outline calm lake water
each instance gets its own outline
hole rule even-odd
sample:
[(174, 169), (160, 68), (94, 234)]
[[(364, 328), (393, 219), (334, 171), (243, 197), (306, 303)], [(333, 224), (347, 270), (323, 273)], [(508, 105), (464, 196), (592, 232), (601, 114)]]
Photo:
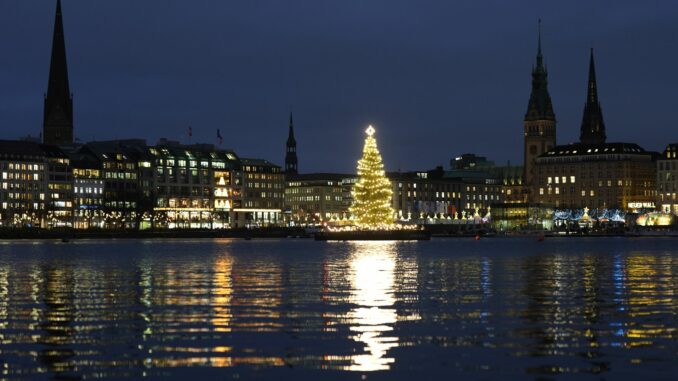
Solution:
[(482, 239), (458, 238), (417, 242), (316, 242), (308, 240), (112, 240), (63, 242), (0, 242), (0, 379), (122, 379), (126, 378), (223, 379), (373, 379), (576, 380), (674, 380), (678, 371), (678, 239), (625, 238), (513, 239)]

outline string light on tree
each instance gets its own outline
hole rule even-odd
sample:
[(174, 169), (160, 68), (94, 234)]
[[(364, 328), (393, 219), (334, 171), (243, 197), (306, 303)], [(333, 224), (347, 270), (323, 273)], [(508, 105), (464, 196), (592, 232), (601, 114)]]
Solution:
[(394, 211), (391, 206), (392, 192), (391, 184), (385, 174), (383, 162), (374, 137), (375, 129), (370, 125), (366, 130), (366, 137), (362, 156), (357, 165), (358, 180), (353, 189), (353, 203), (350, 208), (350, 212), (355, 218), (357, 225), (362, 228), (370, 229), (387, 228), (394, 224)]

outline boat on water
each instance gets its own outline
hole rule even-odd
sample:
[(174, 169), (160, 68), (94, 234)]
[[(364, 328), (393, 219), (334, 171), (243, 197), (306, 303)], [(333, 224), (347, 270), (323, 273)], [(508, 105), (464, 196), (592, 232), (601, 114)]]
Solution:
[(401, 230), (355, 230), (337, 231), (323, 230), (315, 233), (314, 237), (316, 241), (367, 241), (388, 240), (413, 241), (430, 240), (431, 236), (429, 231), (417, 229), (405, 229)]

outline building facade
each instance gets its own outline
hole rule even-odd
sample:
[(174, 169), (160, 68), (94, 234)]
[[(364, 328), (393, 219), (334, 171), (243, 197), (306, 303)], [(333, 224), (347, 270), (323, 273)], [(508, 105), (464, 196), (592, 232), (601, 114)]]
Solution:
[(93, 155), (81, 153), (74, 153), (70, 155), (70, 161), (73, 179), (73, 190), (74, 194), (73, 205), (73, 227), (77, 229), (100, 229), (104, 227), (104, 214), (103, 210), (104, 200), (104, 183), (102, 171), (98, 160)]
[(597, 145), (574, 144), (565, 146), (559, 146), (537, 159), (537, 184), (536, 197), (539, 203), (550, 205), (556, 208), (577, 209), (617, 209), (634, 210), (654, 207), (655, 193), (655, 169), (654, 154), (644, 150), (636, 144), (624, 143), (606, 143)]
[(3, 227), (41, 227), (44, 223), (46, 215), (47, 193), (47, 165), (45, 152), (41, 148), (39, 144), (30, 142), (0, 140), (0, 166), (1, 176), (0, 199), (0, 222)]
[(462, 213), (465, 199), (465, 184), (457, 178), (451, 178), (445, 177), (445, 171), (440, 168), (430, 171), (421, 171), (389, 173), (388, 176), (392, 186), (392, 206), (396, 213), (396, 220), (419, 220), (431, 218), (454, 218)]
[(657, 176), (656, 180), (657, 186), (657, 206), (662, 212), (671, 213), (678, 215), (678, 143), (674, 143), (668, 145), (657, 161)]
[(324, 173), (314, 173), (312, 174), (287, 175), (285, 185), (285, 213), (290, 224), (296, 226), (316, 225), (349, 218), (348, 205), (344, 201), (344, 179), (351, 178), (351, 175)]
[(59, 227), (73, 227), (73, 201), (74, 197), (73, 186), (73, 176), (68, 155), (56, 146), (44, 145), (41, 146), (45, 154), (47, 172), (46, 177), (47, 186), (46, 203), (45, 207), (46, 211), (46, 223), (48, 228)]
[(242, 158), (241, 165), (243, 175), (242, 198), (242, 206), (234, 209), (236, 227), (255, 227), (280, 226), (285, 223), (282, 214), (284, 191), (284, 175), (279, 166), (262, 159), (254, 159)]

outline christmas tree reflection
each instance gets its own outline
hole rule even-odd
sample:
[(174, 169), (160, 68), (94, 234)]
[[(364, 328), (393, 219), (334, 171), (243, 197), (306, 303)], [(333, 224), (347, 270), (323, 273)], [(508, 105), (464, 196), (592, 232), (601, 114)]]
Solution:
[(394, 329), (393, 325), (397, 319), (394, 291), (396, 259), (395, 242), (373, 241), (359, 241), (352, 243), (354, 252), (350, 261), (352, 290), (351, 302), (357, 305), (349, 314), (352, 324), (350, 330), (356, 334), (352, 338), (357, 341), (365, 343), (365, 353), (353, 357), (353, 362), (348, 369), (358, 371), (371, 371), (388, 369), (394, 358), (387, 356), (388, 350), (398, 345), (396, 336), (387, 336)]

